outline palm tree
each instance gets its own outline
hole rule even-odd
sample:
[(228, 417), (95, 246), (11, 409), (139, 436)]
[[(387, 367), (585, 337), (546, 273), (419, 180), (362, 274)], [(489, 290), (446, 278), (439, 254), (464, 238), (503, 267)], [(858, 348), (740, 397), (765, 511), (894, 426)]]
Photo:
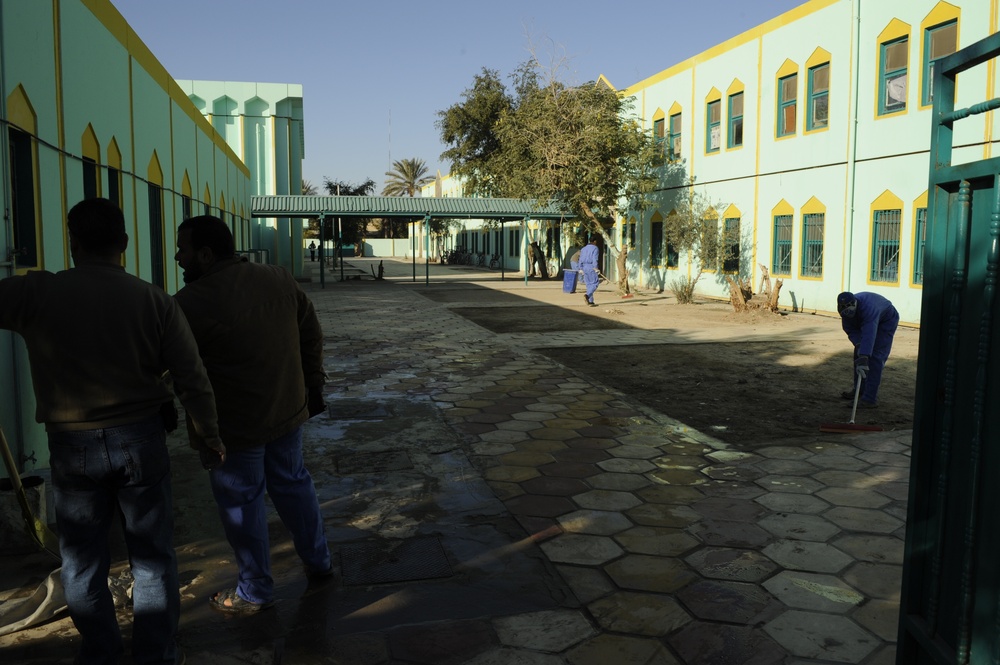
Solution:
[(316, 187), (310, 181), (303, 179), (301, 186), (301, 195), (316, 195), (317, 191)]
[(424, 160), (417, 158), (393, 161), (392, 170), (385, 173), (387, 180), (382, 192), (382, 196), (404, 196), (415, 197), (422, 186), (434, 180), (433, 176), (428, 175), (428, 170)]

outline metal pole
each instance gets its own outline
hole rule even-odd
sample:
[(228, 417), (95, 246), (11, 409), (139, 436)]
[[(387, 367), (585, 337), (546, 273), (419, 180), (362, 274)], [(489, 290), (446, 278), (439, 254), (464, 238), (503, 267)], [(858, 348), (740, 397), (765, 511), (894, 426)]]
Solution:
[(501, 281), (505, 281), (505, 274), (504, 233), (504, 222), (501, 218), (500, 224), (499, 251), (500, 255), (501, 275)]
[(319, 249), (320, 261), (320, 276), (321, 288), (325, 288), (325, 238), (324, 234), (326, 214), (322, 211), (320, 218), (319, 227), (320, 245)]
[(337, 217), (338, 227), (337, 232), (338, 238), (336, 250), (339, 256), (338, 256), (340, 268), (340, 281), (344, 281), (344, 262), (342, 254), (343, 245), (342, 238), (342, 231), (341, 218)]
[(416, 283), (416, 253), (417, 241), (416, 236), (418, 227), (418, 223), (415, 221), (411, 221), (410, 225), (411, 247), (412, 277), (412, 281)]
[[(530, 246), (528, 245), (527, 228), (528, 217), (522, 218), (522, 243), (523, 251), (522, 264), (524, 260), (531, 261), (530, 250)], [(528, 272), (529, 272), (527, 264), (523, 264), (524, 280), (526, 286), (528, 283)]]
[(425, 285), (429, 285), (429, 262), (430, 240), (430, 225), (431, 217), (428, 213), (424, 218), (425, 224), (424, 236), (425, 244)]

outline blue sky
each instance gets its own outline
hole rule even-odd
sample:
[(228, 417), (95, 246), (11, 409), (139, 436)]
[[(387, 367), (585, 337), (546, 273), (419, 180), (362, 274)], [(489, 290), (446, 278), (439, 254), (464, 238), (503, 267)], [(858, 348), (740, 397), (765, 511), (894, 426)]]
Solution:
[(592, 0), (508, 0), (504, 2), (406, 3), (395, 0), (159, 0), (111, 0), (114, 5), (173, 77), (183, 79), (296, 83), (303, 86), (306, 150), (302, 176), (321, 189), (324, 177), (356, 183), (373, 178), (380, 193), (391, 160), (421, 158), (433, 172), (447, 173), (450, 166), (439, 158), (445, 147), (436, 126), (439, 112), (456, 103), (484, 66), (498, 71), (504, 79), (535, 50), (541, 63), (563, 62), (559, 78), (568, 83), (583, 83), (604, 75), (616, 88), (625, 88), (801, 4), (805, 0), (632, 0), (623, 4)]

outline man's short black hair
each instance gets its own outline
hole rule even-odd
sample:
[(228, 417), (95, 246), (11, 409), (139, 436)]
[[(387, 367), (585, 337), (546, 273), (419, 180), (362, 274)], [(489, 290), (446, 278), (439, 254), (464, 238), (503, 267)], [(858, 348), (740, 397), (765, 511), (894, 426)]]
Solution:
[(235, 254), (235, 245), (233, 236), (229, 228), (220, 218), (210, 215), (200, 215), (185, 220), (178, 226), (178, 231), (189, 231), (192, 248), (196, 251), (204, 247), (210, 248), (217, 259), (232, 258)]
[(124, 217), (123, 213), (117, 204), (105, 198), (90, 198), (81, 201), (71, 208), (67, 217), (67, 227), (72, 236), (84, 250), (93, 253), (105, 253), (122, 250), (122, 242), (126, 236)]

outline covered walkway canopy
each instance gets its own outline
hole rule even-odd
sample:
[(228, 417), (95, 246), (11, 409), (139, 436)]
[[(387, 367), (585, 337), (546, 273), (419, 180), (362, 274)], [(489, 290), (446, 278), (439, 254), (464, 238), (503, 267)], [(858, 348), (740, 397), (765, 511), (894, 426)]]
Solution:
[[(429, 226), (431, 219), (493, 219), (501, 222), (514, 221), (525, 223), (529, 220), (553, 219), (560, 220), (574, 217), (571, 211), (555, 203), (540, 207), (536, 201), (507, 198), (349, 196), (315, 195), (251, 196), (251, 217), (327, 218), (346, 217), (385, 218), (390, 217), (422, 220)], [(425, 264), (429, 264), (429, 232), (425, 234)], [(429, 265), (426, 276), (429, 281)]]

